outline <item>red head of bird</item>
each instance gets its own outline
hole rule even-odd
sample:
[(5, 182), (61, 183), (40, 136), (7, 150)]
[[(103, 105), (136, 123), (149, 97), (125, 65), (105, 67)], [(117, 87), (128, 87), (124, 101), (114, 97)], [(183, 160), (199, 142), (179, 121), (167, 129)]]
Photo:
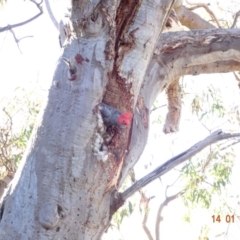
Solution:
[(118, 123), (122, 126), (128, 126), (132, 123), (131, 122), (133, 115), (131, 113), (127, 112), (126, 113), (122, 113), (118, 118)]

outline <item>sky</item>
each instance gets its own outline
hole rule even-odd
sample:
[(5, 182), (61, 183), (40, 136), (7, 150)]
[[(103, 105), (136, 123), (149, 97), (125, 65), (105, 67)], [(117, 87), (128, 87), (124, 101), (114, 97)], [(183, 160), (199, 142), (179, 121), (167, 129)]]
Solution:
[[(37, 82), (41, 84), (44, 89), (48, 87), (50, 78), (44, 79), (49, 73), (57, 60), (56, 56), (60, 56), (60, 48), (58, 42), (58, 32), (51, 22), (44, 7), (44, 14), (35, 20), (26, 25), (13, 29), (18, 39), (26, 37), (18, 43), (22, 53), (20, 53), (12, 35), (10, 32), (4, 32), (0, 34), (0, 62), (1, 70), (1, 82), (3, 85), (0, 90), (0, 95), (5, 96), (11, 94), (13, 88), (21, 82), (21, 86), (28, 86)], [(37, 14), (38, 10), (35, 5), (27, 1), (10, 1), (1, 12), (0, 17), (0, 25), (3, 26), (20, 22), (25, 20)]]
[[(37, 89), (36, 93), (45, 95), (50, 85), (54, 67), (62, 51), (59, 46), (58, 39), (58, 33), (47, 14), (45, 7), (44, 14), (34, 21), (24, 26), (13, 29), (18, 38), (26, 37), (19, 42), (20, 52), (11, 33), (7, 32), (0, 33), (0, 102), (1, 108), (6, 103), (6, 99), (12, 99), (15, 93), (14, 89), (19, 86), (28, 89)], [(184, 78), (184, 82), (188, 83), (189, 99), (184, 100), (182, 119), (179, 133), (166, 136), (162, 133), (163, 124), (157, 124), (156, 119), (160, 116), (163, 122), (167, 111), (166, 107), (154, 112), (151, 117), (151, 129), (147, 146), (139, 162), (136, 166), (136, 179), (140, 178), (173, 156), (178, 154), (209, 135), (206, 130), (190, 112), (190, 98), (195, 94), (202, 94), (208, 85), (218, 86), (221, 91), (222, 101), (230, 107), (235, 105), (239, 107), (240, 99), (236, 81), (234, 79), (232, 74), (215, 74), (211, 75), (189, 76)], [(212, 227), (212, 237), (226, 228), (226, 224), (212, 224), (211, 221), (212, 212), (204, 211), (197, 209), (193, 211), (193, 220), (190, 225), (182, 220), (186, 210), (179, 199), (164, 210), (164, 221), (162, 227), (162, 235), (164, 240), (173, 239), (179, 239), (190, 240), (197, 239), (197, 235), (200, 230), (198, 226), (206, 224)], [(38, 10), (32, 2), (8, 0), (8, 4), (0, 12), (0, 27), (4, 26), (8, 24), (13, 24), (27, 19), (38, 13)], [(160, 203), (164, 200), (164, 189), (166, 185), (172, 183), (176, 177), (176, 173), (170, 173), (163, 177), (162, 181), (155, 181), (147, 188), (143, 188), (147, 196), (155, 196), (151, 204), (151, 208), (149, 214), (149, 224), (151, 231), (154, 231), (156, 212)], [(141, 227), (141, 214), (137, 211), (128, 219), (124, 220), (122, 227), (120, 236), (124, 239), (146, 239), (143, 231)], [(229, 188), (229, 192), (239, 192), (239, 179), (238, 175), (240, 167), (239, 161), (237, 161), (232, 178), (233, 187)], [(56, 0), (51, 2), (54, 12), (59, 22), (65, 10), (63, 1)], [(217, 129), (220, 124), (225, 131), (235, 130), (229, 125), (216, 121), (211, 127)], [(240, 235), (239, 229), (233, 224), (230, 229), (234, 229), (228, 239), (235, 239), (236, 234)], [(161, 105), (166, 103), (166, 97), (163, 92), (159, 98)], [(110, 234), (103, 239), (115, 239)], [(238, 160), (240, 153), (236, 150)], [(218, 1), (210, 1), (214, 4)], [(218, 240), (224, 239), (219, 236)], [(220, 1), (225, 4), (227, 1)], [(179, 190), (176, 186), (175, 191)]]

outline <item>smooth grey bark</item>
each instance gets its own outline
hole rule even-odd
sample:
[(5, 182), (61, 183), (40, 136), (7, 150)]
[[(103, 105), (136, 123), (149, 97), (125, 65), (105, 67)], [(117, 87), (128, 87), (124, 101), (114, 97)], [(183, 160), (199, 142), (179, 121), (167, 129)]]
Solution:
[(52, 22), (56, 29), (59, 29), (59, 24), (54, 15), (52, 11), (51, 4), (50, 6), (49, 0), (45, 0), (45, 3), (48, 14)]
[[(118, 185), (118, 178), (124, 158), (120, 158), (116, 165), (110, 157), (107, 162), (99, 161), (93, 155), (92, 149), (96, 140), (97, 124), (96, 107), (101, 102), (107, 83), (114, 80), (109, 78), (109, 72), (113, 71), (114, 58), (108, 48), (110, 43), (114, 48), (116, 37), (112, 34), (118, 26), (119, 39), (121, 32), (121, 27), (114, 24), (115, 17), (120, 1), (106, 1), (97, 6), (89, 1), (75, 1), (71, 17), (72, 23), (71, 27), (75, 34), (65, 48), (62, 56), (69, 61), (70, 65), (76, 70), (74, 74), (69, 70), (63, 60), (59, 59), (55, 72), (52, 78), (52, 85), (48, 95), (47, 101), (35, 130), (27, 152), (6, 195), (2, 209), (2, 215), (0, 227), (0, 239), (19, 239), (100, 239), (103, 232), (109, 225), (112, 212), (110, 210), (110, 200), (112, 192)], [(126, 38), (134, 29), (138, 29), (134, 36), (137, 40), (133, 48), (126, 52), (121, 44), (122, 59), (117, 61), (118, 75), (125, 80), (125, 84), (132, 92), (133, 101), (132, 108), (134, 108), (148, 63), (151, 58), (155, 43), (161, 33), (161, 25), (152, 22), (165, 23), (172, 1), (143, 1), (143, 4), (133, 4), (136, 14), (132, 23), (125, 24), (127, 28), (124, 34)], [(120, 137), (128, 139), (127, 133), (123, 133)], [(143, 150), (138, 148), (137, 153)]]
[[(70, 70), (60, 57), (52, 79), (52, 84), (47, 100), (40, 117), (27, 152), (8, 192), (2, 206), (2, 216), (0, 224), (0, 239), (62, 239), (77, 240), (100, 239), (103, 232), (108, 226), (112, 215), (119, 206), (112, 196), (118, 189), (130, 170), (137, 161), (145, 146), (149, 127), (148, 117), (150, 108), (156, 96), (181, 75), (208, 72), (231, 71), (233, 65), (236, 71), (239, 67), (239, 31), (219, 30), (189, 32), (167, 33), (159, 37), (172, 5), (174, 1), (164, 0), (127, 2), (113, 1), (74, 1), (71, 16), (73, 36), (65, 48), (62, 56), (69, 61)], [(108, 161), (99, 161), (93, 154), (93, 146), (96, 142), (96, 134), (99, 134), (98, 107), (102, 100), (122, 110), (128, 110), (134, 112), (134, 118), (131, 128), (117, 134), (116, 146), (109, 145), (108, 150)], [(217, 64), (217, 69), (202, 68), (208, 63), (210, 67)]]
[(199, 15), (188, 9), (184, 6), (180, 6), (174, 9), (176, 10), (177, 15), (182, 24), (183, 25), (190, 29), (207, 29), (214, 28), (216, 27), (212, 24), (203, 19)]

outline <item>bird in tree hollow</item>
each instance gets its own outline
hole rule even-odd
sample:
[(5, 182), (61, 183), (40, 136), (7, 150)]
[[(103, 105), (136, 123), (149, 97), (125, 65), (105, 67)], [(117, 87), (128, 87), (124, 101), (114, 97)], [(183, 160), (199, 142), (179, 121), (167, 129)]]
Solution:
[(133, 116), (132, 113), (128, 112), (123, 113), (116, 109), (106, 104), (102, 103), (100, 107), (100, 112), (101, 112), (104, 124), (108, 127), (109, 126), (116, 126), (123, 129), (124, 128), (131, 125), (131, 121)]

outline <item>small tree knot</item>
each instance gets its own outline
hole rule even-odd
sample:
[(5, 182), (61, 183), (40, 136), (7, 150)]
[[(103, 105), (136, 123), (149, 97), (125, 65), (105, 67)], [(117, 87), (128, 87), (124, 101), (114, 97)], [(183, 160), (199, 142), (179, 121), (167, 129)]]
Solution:
[(60, 205), (53, 203), (47, 203), (40, 209), (39, 214), (39, 223), (46, 229), (51, 229), (55, 227), (59, 221), (64, 216), (62, 208)]

